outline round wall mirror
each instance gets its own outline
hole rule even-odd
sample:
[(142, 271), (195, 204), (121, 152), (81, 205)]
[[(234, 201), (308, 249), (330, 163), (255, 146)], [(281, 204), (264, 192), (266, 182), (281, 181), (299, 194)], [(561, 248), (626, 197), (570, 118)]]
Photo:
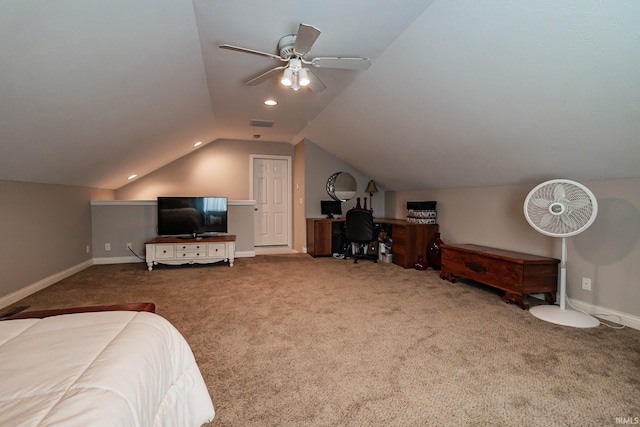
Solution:
[(327, 182), (326, 188), (328, 193), (334, 200), (344, 202), (348, 201), (355, 195), (357, 188), (356, 181), (353, 176), (345, 172), (337, 172), (330, 176)]

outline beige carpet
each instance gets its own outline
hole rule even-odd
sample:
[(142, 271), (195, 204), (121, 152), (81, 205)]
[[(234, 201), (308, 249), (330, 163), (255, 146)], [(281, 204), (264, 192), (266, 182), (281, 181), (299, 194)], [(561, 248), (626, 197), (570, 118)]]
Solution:
[(217, 266), (158, 267), (149, 273), (143, 264), (93, 266), (14, 305), (31, 305), (30, 310), (72, 306), (147, 301), (156, 303), (158, 313), (171, 321), (190, 342), (206, 381), (217, 412), (213, 426), (615, 426), (617, 417), (640, 417), (640, 331), (631, 329), (615, 330), (601, 326), (594, 329), (575, 329), (542, 322), (516, 306), (501, 303), (499, 291), (476, 284), (442, 282), (435, 271), (405, 270), (390, 264), (313, 258), (302, 255), (271, 255), (237, 259), (235, 267)]

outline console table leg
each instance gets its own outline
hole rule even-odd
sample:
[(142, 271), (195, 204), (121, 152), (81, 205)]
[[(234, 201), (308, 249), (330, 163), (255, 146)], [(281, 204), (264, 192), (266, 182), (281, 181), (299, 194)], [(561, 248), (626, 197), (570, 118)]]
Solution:
[(153, 262), (147, 262), (148, 270), (148, 271), (152, 271), (153, 267)]

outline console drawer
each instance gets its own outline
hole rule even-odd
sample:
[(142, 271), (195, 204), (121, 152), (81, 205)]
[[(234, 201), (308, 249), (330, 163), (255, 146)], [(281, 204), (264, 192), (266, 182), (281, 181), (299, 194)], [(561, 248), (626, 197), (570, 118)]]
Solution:
[(208, 244), (208, 256), (211, 257), (216, 257), (225, 258), (227, 257), (226, 250), (227, 247), (225, 243), (212, 243)]
[(206, 250), (206, 245), (204, 244), (185, 244), (181, 245), (176, 245), (178, 253), (187, 252), (202, 252)]
[(175, 245), (155, 245), (155, 258), (158, 259), (168, 259), (175, 258)]
[(201, 257), (206, 258), (206, 253), (203, 249), (203, 251), (197, 251), (199, 252), (193, 251), (185, 251), (187, 252), (182, 251), (178, 251), (177, 255), (179, 259), (180, 258), (184, 258), (188, 259), (201, 258)]

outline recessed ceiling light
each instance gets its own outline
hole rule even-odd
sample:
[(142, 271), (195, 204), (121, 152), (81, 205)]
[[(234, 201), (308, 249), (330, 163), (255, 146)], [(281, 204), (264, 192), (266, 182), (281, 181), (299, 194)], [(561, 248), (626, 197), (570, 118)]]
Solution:
[(133, 174), (129, 176), (128, 179), (129, 180), (131, 180), (137, 177), (137, 174)]
[(197, 147), (201, 145), (202, 143), (202, 141), (199, 141), (195, 143), (194, 146), (195, 147)]
[(268, 99), (264, 101), (264, 104), (269, 106), (273, 106), (277, 105), (277, 101), (276, 101), (272, 99)]

